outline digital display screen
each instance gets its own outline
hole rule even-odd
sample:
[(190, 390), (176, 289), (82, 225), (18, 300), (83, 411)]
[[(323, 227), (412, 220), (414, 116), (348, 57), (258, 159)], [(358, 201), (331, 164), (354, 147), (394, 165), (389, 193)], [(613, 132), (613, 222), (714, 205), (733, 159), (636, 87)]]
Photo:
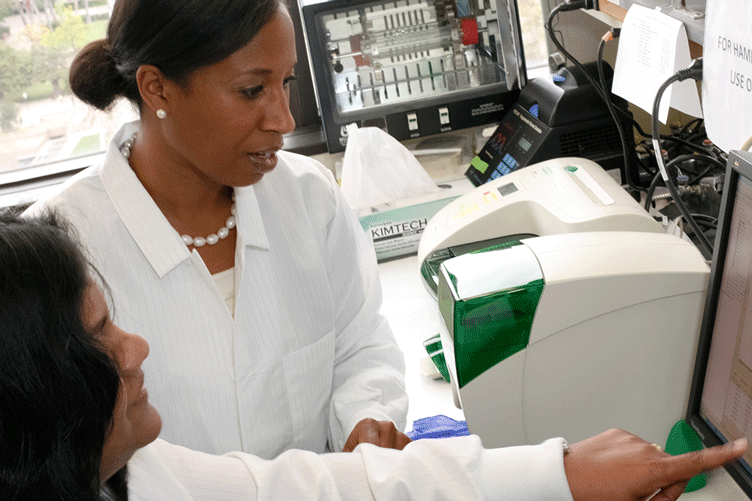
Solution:
[(497, 188), (498, 191), (502, 197), (518, 191), (518, 189), (514, 183), (507, 183)]
[[(701, 416), (728, 441), (745, 436), (752, 442), (752, 306), (752, 197), (752, 182), (740, 177), (732, 213), (723, 268), (720, 272), (720, 287), (718, 295), (710, 350), (701, 402)], [(752, 457), (748, 451), (744, 458), (748, 463), (752, 461)]]
[(518, 142), (519, 147), (524, 151), (527, 152), (532, 145), (532, 144), (528, 139), (524, 137), (520, 137), (519, 141)]
[[(732, 151), (729, 156), (714, 246), (714, 251), (691, 391), (686, 419), (706, 447), (729, 442), (742, 437), (752, 440), (752, 153), (744, 151)], [(746, 494), (752, 499), (752, 455), (748, 450), (741, 459), (726, 465), (726, 470)]]

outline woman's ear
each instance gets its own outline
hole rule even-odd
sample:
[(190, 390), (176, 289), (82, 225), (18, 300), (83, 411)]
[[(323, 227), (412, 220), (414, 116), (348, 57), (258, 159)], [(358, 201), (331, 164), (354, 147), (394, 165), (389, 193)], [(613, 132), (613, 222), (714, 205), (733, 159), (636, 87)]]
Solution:
[(144, 105), (157, 115), (164, 114), (169, 111), (169, 105), (165, 90), (170, 85), (166, 78), (156, 66), (150, 65), (141, 65), (138, 69), (136, 75), (136, 80), (141, 97)]

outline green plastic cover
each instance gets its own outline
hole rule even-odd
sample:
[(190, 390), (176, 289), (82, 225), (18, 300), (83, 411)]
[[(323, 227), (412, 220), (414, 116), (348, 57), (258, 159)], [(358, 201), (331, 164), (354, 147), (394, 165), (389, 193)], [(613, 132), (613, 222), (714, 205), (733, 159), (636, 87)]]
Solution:
[(527, 347), (534, 317), (545, 285), (539, 264), (533, 252), (524, 244), (499, 249), (482, 251), (453, 258), (442, 263), (439, 290), (439, 308), (454, 342), (455, 361), (459, 387), (463, 387), (476, 377), (503, 360)]

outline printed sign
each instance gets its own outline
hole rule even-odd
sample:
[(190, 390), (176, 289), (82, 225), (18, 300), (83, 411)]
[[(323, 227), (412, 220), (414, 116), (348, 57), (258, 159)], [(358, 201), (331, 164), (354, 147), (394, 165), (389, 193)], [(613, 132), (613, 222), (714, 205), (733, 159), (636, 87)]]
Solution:
[(703, 72), (702, 95), (708, 137), (718, 146), (725, 151), (738, 150), (752, 134), (752, 36), (752, 0), (707, 0), (703, 52)]

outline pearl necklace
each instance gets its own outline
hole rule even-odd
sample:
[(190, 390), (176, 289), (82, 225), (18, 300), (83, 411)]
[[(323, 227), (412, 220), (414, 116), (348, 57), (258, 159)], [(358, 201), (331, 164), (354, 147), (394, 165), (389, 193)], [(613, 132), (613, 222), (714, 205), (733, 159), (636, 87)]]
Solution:
[[(180, 236), (187, 247), (193, 245), (196, 248), (206, 245), (215, 245), (219, 240), (227, 237), (229, 233), (236, 225), (236, 221), (235, 217), (236, 213), (235, 195), (233, 191), (232, 197), (233, 201), (230, 211), (231, 215), (226, 221), (224, 226), (220, 228), (217, 232), (206, 237), (192, 237), (186, 234)], [(128, 162), (137, 134), (135, 133), (125, 141), (120, 149), (122, 155)]]

